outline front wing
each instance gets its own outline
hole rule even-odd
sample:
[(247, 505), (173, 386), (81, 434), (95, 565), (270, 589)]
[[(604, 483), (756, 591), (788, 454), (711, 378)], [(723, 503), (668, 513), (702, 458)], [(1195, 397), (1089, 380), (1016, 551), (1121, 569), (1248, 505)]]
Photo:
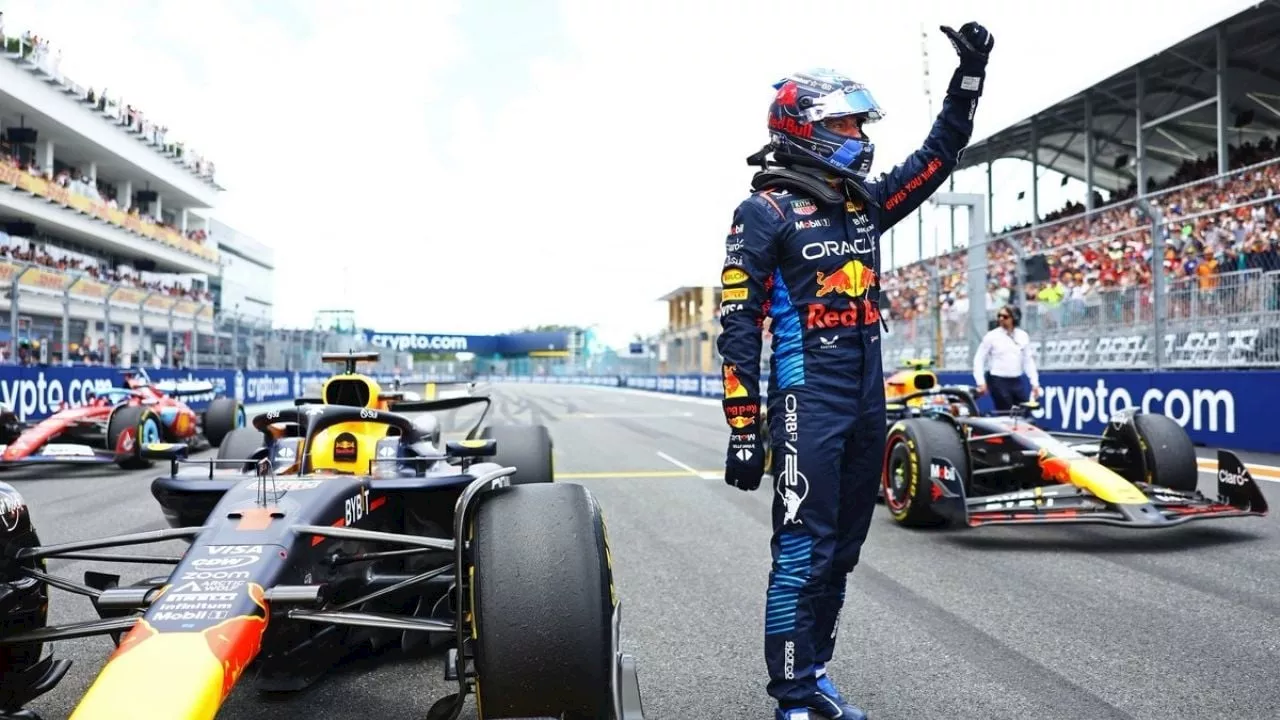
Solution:
[(957, 472), (947, 460), (937, 458), (931, 460), (932, 498), (935, 511), (957, 524), (969, 527), (996, 525), (1027, 525), (1098, 524), (1140, 529), (1162, 529), (1198, 520), (1261, 516), (1268, 514), (1268, 505), (1258, 485), (1238, 458), (1226, 451), (1219, 451), (1219, 468), (1216, 500), (1197, 491), (1187, 492), (1141, 483), (1133, 484), (1147, 498), (1145, 503), (1109, 503), (1082, 489), (1069, 484), (1047, 486), (993, 496), (967, 498)]
[[(82, 444), (64, 443), (48, 443), (37, 451), (21, 458), (7, 461), (0, 461), (0, 467), (13, 467), (27, 465), (50, 464), (107, 464), (116, 462), (116, 455), (113, 451)], [(4, 446), (0, 446), (2, 452)]]

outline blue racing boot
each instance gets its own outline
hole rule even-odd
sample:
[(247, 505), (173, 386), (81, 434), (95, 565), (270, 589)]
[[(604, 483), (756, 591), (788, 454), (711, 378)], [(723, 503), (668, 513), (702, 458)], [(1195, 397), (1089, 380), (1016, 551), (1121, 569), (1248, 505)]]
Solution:
[(775, 710), (775, 720), (866, 720), (867, 716), (857, 707), (844, 703), (828, 706), (828, 702), (835, 703), (832, 699), (822, 695), (817, 704), (821, 707), (796, 708), (784, 710), (780, 708)]
[(838, 708), (840, 714), (831, 717), (841, 720), (867, 720), (866, 712), (845, 700), (826, 673), (825, 666), (820, 666), (816, 671), (816, 684), (822, 696)]

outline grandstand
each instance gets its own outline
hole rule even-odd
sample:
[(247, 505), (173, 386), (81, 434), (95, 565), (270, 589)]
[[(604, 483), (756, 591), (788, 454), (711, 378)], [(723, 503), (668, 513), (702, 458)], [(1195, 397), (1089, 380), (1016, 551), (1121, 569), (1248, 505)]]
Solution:
[(167, 137), (168, 129), (135, 108), (62, 76), (49, 41), (30, 33), (3, 36), (4, 58), (0, 62), (0, 283), (5, 290), (0, 307), (9, 311), (7, 327), (0, 331), (0, 357), (5, 363), (178, 364), (195, 362), (193, 337), (214, 332), (214, 307), (208, 280), (220, 273), (218, 249), (208, 236), (207, 220), (191, 211), (212, 207), (219, 191), (213, 164)]
[[(963, 370), (972, 366), (967, 305), (974, 292), (983, 292), (988, 315), (1007, 301), (1019, 304), (1043, 369), (1108, 369), (1280, 367), (1280, 85), (1280, 5), (1260, 2), (1012, 126), (972, 143), (958, 169), (986, 166), (1005, 157), (1033, 163), (1036, 178), (1047, 168), (1087, 184), (1086, 201), (1041, 214), (1034, 186), (1031, 193), (1035, 222), (993, 233), (986, 245), (986, 288), (968, 287), (966, 248), (888, 271), (882, 279), (891, 334), (883, 345), (887, 364), (905, 357), (934, 357), (943, 369)], [(1162, 332), (1156, 331), (1155, 273), (1163, 273)], [(1139, 201), (1146, 201), (1164, 216), (1157, 236)], [(939, 323), (943, 346), (940, 358), (936, 352)]]

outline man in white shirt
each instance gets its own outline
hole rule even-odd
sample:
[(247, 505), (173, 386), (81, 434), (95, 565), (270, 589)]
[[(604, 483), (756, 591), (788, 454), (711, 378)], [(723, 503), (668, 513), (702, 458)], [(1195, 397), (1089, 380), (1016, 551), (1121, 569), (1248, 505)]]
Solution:
[(1026, 375), (1030, 381), (1032, 398), (1038, 398), (1041, 392), (1038, 375), (1028, 334), (1018, 326), (1020, 322), (1020, 312), (1014, 305), (1006, 305), (999, 310), (997, 316), (998, 326), (987, 333), (981, 342), (974, 359), (974, 377), (979, 395), (985, 394), (989, 388), (996, 411), (1007, 410), (1028, 399), (1022, 384), (1022, 375)]

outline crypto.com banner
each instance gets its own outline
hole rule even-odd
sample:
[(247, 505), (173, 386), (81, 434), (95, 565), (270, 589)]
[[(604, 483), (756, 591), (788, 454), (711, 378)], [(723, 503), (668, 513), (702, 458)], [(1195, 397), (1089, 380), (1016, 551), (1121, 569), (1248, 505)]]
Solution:
[[(1165, 414), (1185, 428), (1194, 442), (1212, 447), (1280, 453), (1280, 432), (1274, 414), (1280, 406), (1280, 370), (1218, 372), (1041, 372), (1041, 382), (1044, 392), (1040, 407), (1032, 416), (1044, 430), (1100, 434), (1110, 415), (1125, 407), (1137, 407), (1140, 411)], [(538, 379), (534, 382), (620, 386), (657, 392), (715, 398), (722, 395), (721, 379), (715, 375), (667, 375), (593, 376)], [(943, 384), (974, 384), (970, 374), (942, 372), (938, 377)], [(979, 399), (980, 410), (992, 410), (989, 396)], [(498, 382), (504, 379), (496, 376), (489, 380)], [(761, 394), (767, 396), (767, 387), (762, 387)]]

